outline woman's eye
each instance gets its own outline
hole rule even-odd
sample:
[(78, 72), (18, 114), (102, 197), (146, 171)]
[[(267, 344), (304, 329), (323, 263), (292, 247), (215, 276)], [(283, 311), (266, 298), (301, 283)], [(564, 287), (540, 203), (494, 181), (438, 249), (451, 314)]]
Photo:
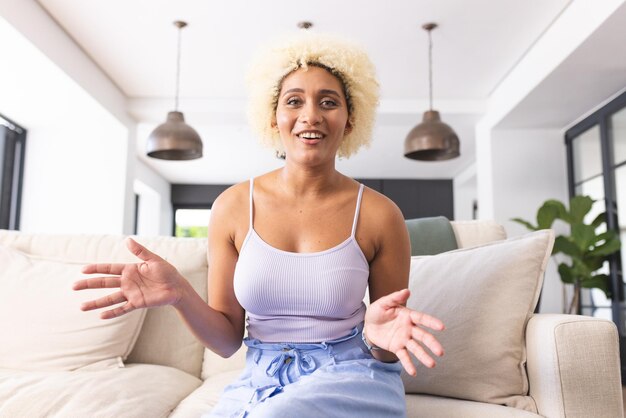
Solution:
[(336, 101), (330, 99), (326, 99), (321, 102), (322, 106), (327, 107), (333, 107), (337, 106), (337, 105)]
[(289, 98), (286, 102), (287, 105), (296, 105), (300, 103), (300, 100), (298, 98), (294, 97), (293, 98)]

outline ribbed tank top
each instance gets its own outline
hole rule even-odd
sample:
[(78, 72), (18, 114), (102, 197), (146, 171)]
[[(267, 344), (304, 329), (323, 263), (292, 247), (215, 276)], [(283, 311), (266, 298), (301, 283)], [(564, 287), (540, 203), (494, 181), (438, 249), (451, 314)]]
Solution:
[(309, 253), (288, 252), (271, 246), (256, 233), (253, 226), (253, 178), (250, 182), (250, 226), (241, 248), (234, 275), (234, 291), (238, 301), (247, 312), (248, 336), (266, 342), (321, 342), (338, 338), (347, 334), (364, 319), (366, 308), (363, 301), (369, 278), (369, 264), (356, 240), (355, 235), (363, 190), (362, 183), (359, 189), (351, 234), (345, 241), (327, 250)]

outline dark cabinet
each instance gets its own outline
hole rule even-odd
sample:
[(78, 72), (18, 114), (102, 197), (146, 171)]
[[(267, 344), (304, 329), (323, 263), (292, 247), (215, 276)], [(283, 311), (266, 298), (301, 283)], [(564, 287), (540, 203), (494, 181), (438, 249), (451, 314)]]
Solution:
[(397, 204), (406, 219), (437, 216), (444, 216), (451, 220), (454, 216), (453, 195), (453, 187), (452, 180), (426, 180), (404, 179), (357, 179), (362, 183), (371, 188), (378, 191), (388, 197)]

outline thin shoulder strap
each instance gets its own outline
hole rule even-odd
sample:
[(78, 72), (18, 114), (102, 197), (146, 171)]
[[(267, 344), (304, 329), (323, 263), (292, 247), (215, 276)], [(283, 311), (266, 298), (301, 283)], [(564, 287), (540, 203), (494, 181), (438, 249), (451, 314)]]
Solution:
[(351, 236), (354, 237), (355, 235), (360, 209), (363, 191), (364, 189), (364, 185), (360, 184), (357, 201), (354, 219), (352, 229)]
[(254, 228), (253, 227), (253, 194), (254, 182), (253, 178), (250, 178), (250, 199), (249, 197), (250, 203), (250, 229)]

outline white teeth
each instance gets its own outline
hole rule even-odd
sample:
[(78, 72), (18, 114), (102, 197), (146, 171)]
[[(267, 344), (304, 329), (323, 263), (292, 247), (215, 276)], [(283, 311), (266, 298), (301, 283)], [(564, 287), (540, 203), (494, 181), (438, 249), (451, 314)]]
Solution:
[(318, 133), (310, 132), (304, 132), (298, 135), (298, 136), (302, 138), (311, 139), (318, 139), (322, 138), (322, 134)]

